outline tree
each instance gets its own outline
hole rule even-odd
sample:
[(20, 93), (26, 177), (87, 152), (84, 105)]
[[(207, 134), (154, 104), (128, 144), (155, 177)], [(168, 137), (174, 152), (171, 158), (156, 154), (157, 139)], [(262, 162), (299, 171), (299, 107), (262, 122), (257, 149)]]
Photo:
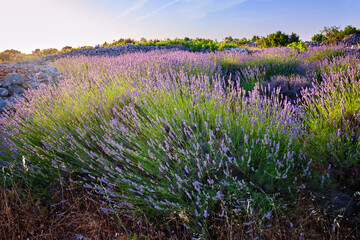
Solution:
[(62, 52), (66, 52), (72, 49), (72, 47), (70, 46), (66, 46), (62, 48), (61, 51)]
[(10, 50), (6, 50), (0, 53), (0, 61), (4, 62), (11, 61), (14, 57), (14, 55), (19, 54), (21, 54), (21, 52), (17, 50), (11, 49)]
[(244, 37), (244, 38), (241, 39), (237, 41), (237, 45), (240, 45), (238, 46), (243, 45), (244, 45), (248, 43), (250, 40), (248, 40), (248, 39)]
[(266, 37), (260, 40), (262, 45), (265, 47), (276, 47), (285, 46), (288, 44), (289, 40), (289, 36), (285, 34), (280, 31), (276, 31), (278, 32), (270, 34)]
[(225, 38), (225, 42), (232, 42), (233, 40), (234, 39), (230, 36), (226, 37)]
[(316, 35), (312, 36), (311, 41), (318, 42), (322, 42), (326, 41), (326, 36), (320, 33), (318, 34), (314, 34)]
[(289, 37), (288, 45), (289, 44), (290, 44), (294, 42), (300, 42), (299, 34), (298, 36), (296, 33), (292, 33)]
[(342, 29), (339, 33), (339, 39), (342, 40), (343, 40), (345, 36), (352, 34), (360, 34), (360, 30), (355, 27), (351, 26), (353, 25), (349, 25), (345, 27), (343, 31)]
[(251, 41), (255, 42), (259, 40), (261, 38), (259, 36), (255, 35), (251, 38)]
[(340, 38), (339, 34), (341, 32), (339, 31), (340, 27), (334, 26), (331, 27), (324, 27), (324, 29), (321, 33), (325, 35), (326, 39), (325, 43), (330, 43), (334, 44), (341, 39)]
[(40, 55), (41, 51), (40, 49), (34, 49), (36, 50), (32, 51), (32, 54)]

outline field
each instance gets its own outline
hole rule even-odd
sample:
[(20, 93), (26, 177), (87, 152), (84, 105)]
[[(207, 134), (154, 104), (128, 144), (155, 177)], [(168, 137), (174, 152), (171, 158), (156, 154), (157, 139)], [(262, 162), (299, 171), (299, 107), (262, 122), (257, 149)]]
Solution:
[(52, 62), (64, 76), (64, 81), (25, 92), (25, 97), (0, 117), (0, 131), (1, 235), (8, 239), (22, 238), (47, 239), (74, 239), (76, 232), (93, 239), (192, 239), (357, 239), (360, 235), (360, 115), (360, 54), (358, 49), (350, 49), (340, 45), (307, 48), (304, 52), (288, 48), (268, 48), (252, 54), (227, 52), (195, 53), (180, 51), (159, 51), (129, 54), (117, 57), (82, 57), (62, 58)]

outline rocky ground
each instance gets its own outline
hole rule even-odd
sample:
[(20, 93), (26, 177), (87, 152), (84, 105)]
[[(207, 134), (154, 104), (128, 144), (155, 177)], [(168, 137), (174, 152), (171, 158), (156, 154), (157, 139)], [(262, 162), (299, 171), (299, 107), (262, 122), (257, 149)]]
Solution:
[(4, 110), (8, 106), (10, 102), (14, 102), (16, 97), (19, 96), (21, 97), (25, 90), (31, 88), (36, 88), (43, 84), (47, 84), (53, 81), (58, 81), (59, 73), (56, 67), (46, 65), (48, 61), (46, 58), (39, 58), (34, 60), (15, 62), (10, 64), (0, 64), (0, 112)]

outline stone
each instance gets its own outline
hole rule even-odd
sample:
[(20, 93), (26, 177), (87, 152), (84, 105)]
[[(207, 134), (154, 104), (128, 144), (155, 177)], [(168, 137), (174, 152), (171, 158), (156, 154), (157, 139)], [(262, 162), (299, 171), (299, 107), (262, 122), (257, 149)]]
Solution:
[(245, 45), (250, 46), (256, 47), (257, 45), (257, 43), (253, 41), (250, 41)]
[(13, 94), (19, 95), (23, 93), (25, 89), (19, 86), (15, 86), (17, 85), (13, 86), (9, 86), (8, 89), (10, 95), (15, 95)]
[(3, 88), (0, 88), (0, 97), (4, 97), (8, 96), (9, 93), (7, 89)]
[(348, 46), (350, 46), (360, 44), (360, 34), (349, 34), (351, 35), (346, 35), (343, 40), (344, 44)]
[(3, 111), (6, 106), (6, 104), (5, 100), (1, 97), (0, 98), (0, 112)]
[(48, 80), (49, 76), (45, 73), (44, 72), (40, 72), (35, 74), (37, 79), (40, 80)]
[(6, 86), (16, 85), (20, 85), (24, 84), (25, 80), (25, 78), (19, 74), (17, 73), (10, 73), (8, 74), (7, 74), (5, 78), (5, 83), (4, 81), (3, 86), (8, 87)]
[(225, 51), (231, 52), (246, 53), (252, 52), (245, 48), (230, 48)]

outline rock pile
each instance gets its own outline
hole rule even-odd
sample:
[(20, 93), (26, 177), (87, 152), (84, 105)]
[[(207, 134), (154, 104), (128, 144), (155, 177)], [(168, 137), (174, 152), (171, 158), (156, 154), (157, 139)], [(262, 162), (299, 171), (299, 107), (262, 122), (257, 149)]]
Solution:
[(360, 34), (352, 34), (345, 36), (343, 40), (344, 44), (347, 46), (351, 46), (360, 44)]
[(230, 52), (245, 53), (251, 53), (252, 51), (245, 48), (230, 48), (225, 50), (226, 52)]
[(22, 96), (25, 90), (31, 88), (36, 88), (42, 84), (47, 84), (50, 82), (54, 82), (58, 81), (59, 73), (56, 67), (46, 65), (45, 59), (41, 58), (35, 60), (14, 62), (10, 64), (0, 64), (0, 112), (4, 110), (10, 103), (15, 101), (16, 96)]
[(170, 45), (162, 46), (140, 45), (133, 45), (129, 43), (125, 45), (124, 45), (109, 47), (106, 48), (98, 46), (94, 48), (90, 48), (76, 49), (70, 52), (68, 52), (57, 55), (57, 57), (72, 56), (84, 55), (89, 56), (118, 56), (126, 53), (145, 52), (157, 50), (163, 50), (167, 49), (178, 50), (190, 50), (190, 49), (182, 45)]

